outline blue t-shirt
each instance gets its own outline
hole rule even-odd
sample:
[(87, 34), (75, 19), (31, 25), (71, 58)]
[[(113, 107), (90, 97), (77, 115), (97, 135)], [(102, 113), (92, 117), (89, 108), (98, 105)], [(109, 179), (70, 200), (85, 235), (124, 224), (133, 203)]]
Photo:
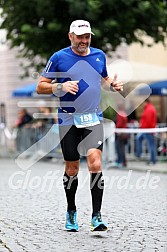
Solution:
[(94, 48), (90, 46), (90, 52), (87, 56), (82, 56), (75, 54), (70, 46), (53, 54), (49, 60), (43, 73), (42, 72), (42, 76), (52, 79), (57, 79), (57, 82), (61, 83), (65, 82), (69, 80), (75, 81), (79, 81), (78, 85), (79, 89), (76, 95), (71, 94), (69, 93), (61, 92), (59, 114), (59, 125), (73, 125), (73, 117), (70, 113), (79, 113), (96, 112), (100, 120), (102, 120), (102, 113), (100, 109), (101, 91), (101, 78), (104, 78), (108, 76), (107, 72), (106, 63), (106, 58), (104, 52), (99, 49)]

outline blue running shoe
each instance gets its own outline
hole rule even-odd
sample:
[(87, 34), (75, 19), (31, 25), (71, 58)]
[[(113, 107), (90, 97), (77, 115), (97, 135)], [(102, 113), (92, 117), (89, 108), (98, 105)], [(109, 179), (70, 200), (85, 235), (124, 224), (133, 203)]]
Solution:
[(91, 231), (107, 231), (108, 229), (108, 228), (107, 224), (102, 221), (101, 214), (102, 213), (98, 212), (97, 215), (94, 216), (91, 221)]
[(66, 221), (65, 228), (69, 231), (73, 232), (77, 232), (79, 228), (78, 225), (77, 221), (76, 220), (77, 212), (73, 210), (74, 211), (68, 211), (66, 214)]

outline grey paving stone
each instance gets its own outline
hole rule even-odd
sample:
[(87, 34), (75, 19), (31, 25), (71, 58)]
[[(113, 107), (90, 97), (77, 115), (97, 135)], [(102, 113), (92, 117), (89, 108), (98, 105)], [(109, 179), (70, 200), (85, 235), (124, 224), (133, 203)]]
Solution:
[[(167, 174), (162, 174), (133, 171), (130, 174), (128, 170), (104, 169), (104, 175), (106, 183), (102, 209), (103, 219), (109, 223), (110, 230), (106, 233), (92, 233), (90, 230), (91, 206), (91, 198), (89, 188), (89, 175), (87, 169), (86, 164), (81, 164), (79, 179), (79, 187), (76, 197), (76, 201), (78, 209), (78, 220), (80, 228), (79, 232), (75, 233), (69, 233), (64, 230), (66, 203), (65, 196), (62, 185), (63, 168), (64, 164), (59, 162), (58, 164), (53, 163), (39, 162), (32, 167), (31, 170), (23, 170), (16, 166), (14, 160), (2, 160), (0, 168), (0, 191), (1, 195), (0, 200), (0, 240), (4, 241), (0, 245), (0, 251), (5, 252), (47, 252), (63, 252), (78, 251), (85, 252), (89, 251), (110, 252), (110, 251), (119, 252), (163, 252), (167, 251), (167, 239), (166, 235), (167, 225), (167, 205), (166, 201), (167, 191)], [(155, 188), (150, 188), (150, 181), (157, 177), (160, 179), (154, 184)], [(21, 185), (21, 188), (11, 188), (11, 179), (14, 187)], [(50, 176), (47, 182), (43, 179)], [(51, 179), (54, 173), (55, 179)], [(7, 243), (7, 249), (3, 246)], [(15, 175), (14, 179), (11, 178)]]

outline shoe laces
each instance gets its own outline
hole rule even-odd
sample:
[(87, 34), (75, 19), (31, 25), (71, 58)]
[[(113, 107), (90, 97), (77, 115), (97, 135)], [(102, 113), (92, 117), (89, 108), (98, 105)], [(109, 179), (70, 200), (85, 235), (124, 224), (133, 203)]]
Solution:
[(99, 221), (97, 222), (102, 222), (101, 213), (99, 211), (96, 216), (96, 219)]

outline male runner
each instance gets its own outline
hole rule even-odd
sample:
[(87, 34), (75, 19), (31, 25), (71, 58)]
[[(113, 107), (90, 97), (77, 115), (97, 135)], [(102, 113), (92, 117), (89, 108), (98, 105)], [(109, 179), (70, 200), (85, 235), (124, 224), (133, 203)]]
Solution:
[(112, 79), (107, 75), (106, 60), (104, 52), (96, 48), (90, 47), (92, 31), (89, 22), (84, 20), (76, 20), (71, 23), (68, 35), (71, 45), (54, 53), (50, 58), (43, 73), (39, 80), (37, 88), (37, 93), (42, 94), (49, 94), (53, 93), (60, 98), (60, 106), (58, 111), (59, 115), (59, 130), (62, 150), (65, 162), (65, 170), (63, 182), (67, 201), (67, 205), (66, 222), (65, 226), (68, 231), (78, 231), (77, 214), (77, 210), (75, 202), (75, 195), (77, 190), (80, 159), (80, 154), (85, 155), (90, 175), (90, 187), (92, 199), (92, 213), (91, 222), (92, 230), (97, 230), (104, 231), (108, 228), (106, 223), (102, 221), (101, 213), (101, 209), (104, 186), (104, 182), (102, 172), (102, 164), (103, 132), (102, 113), (100, 109), (101, 87), (102, 83), (107, 90), (122, 91), (123, 87), (123, 83), (117, 79), (117, 75)]

